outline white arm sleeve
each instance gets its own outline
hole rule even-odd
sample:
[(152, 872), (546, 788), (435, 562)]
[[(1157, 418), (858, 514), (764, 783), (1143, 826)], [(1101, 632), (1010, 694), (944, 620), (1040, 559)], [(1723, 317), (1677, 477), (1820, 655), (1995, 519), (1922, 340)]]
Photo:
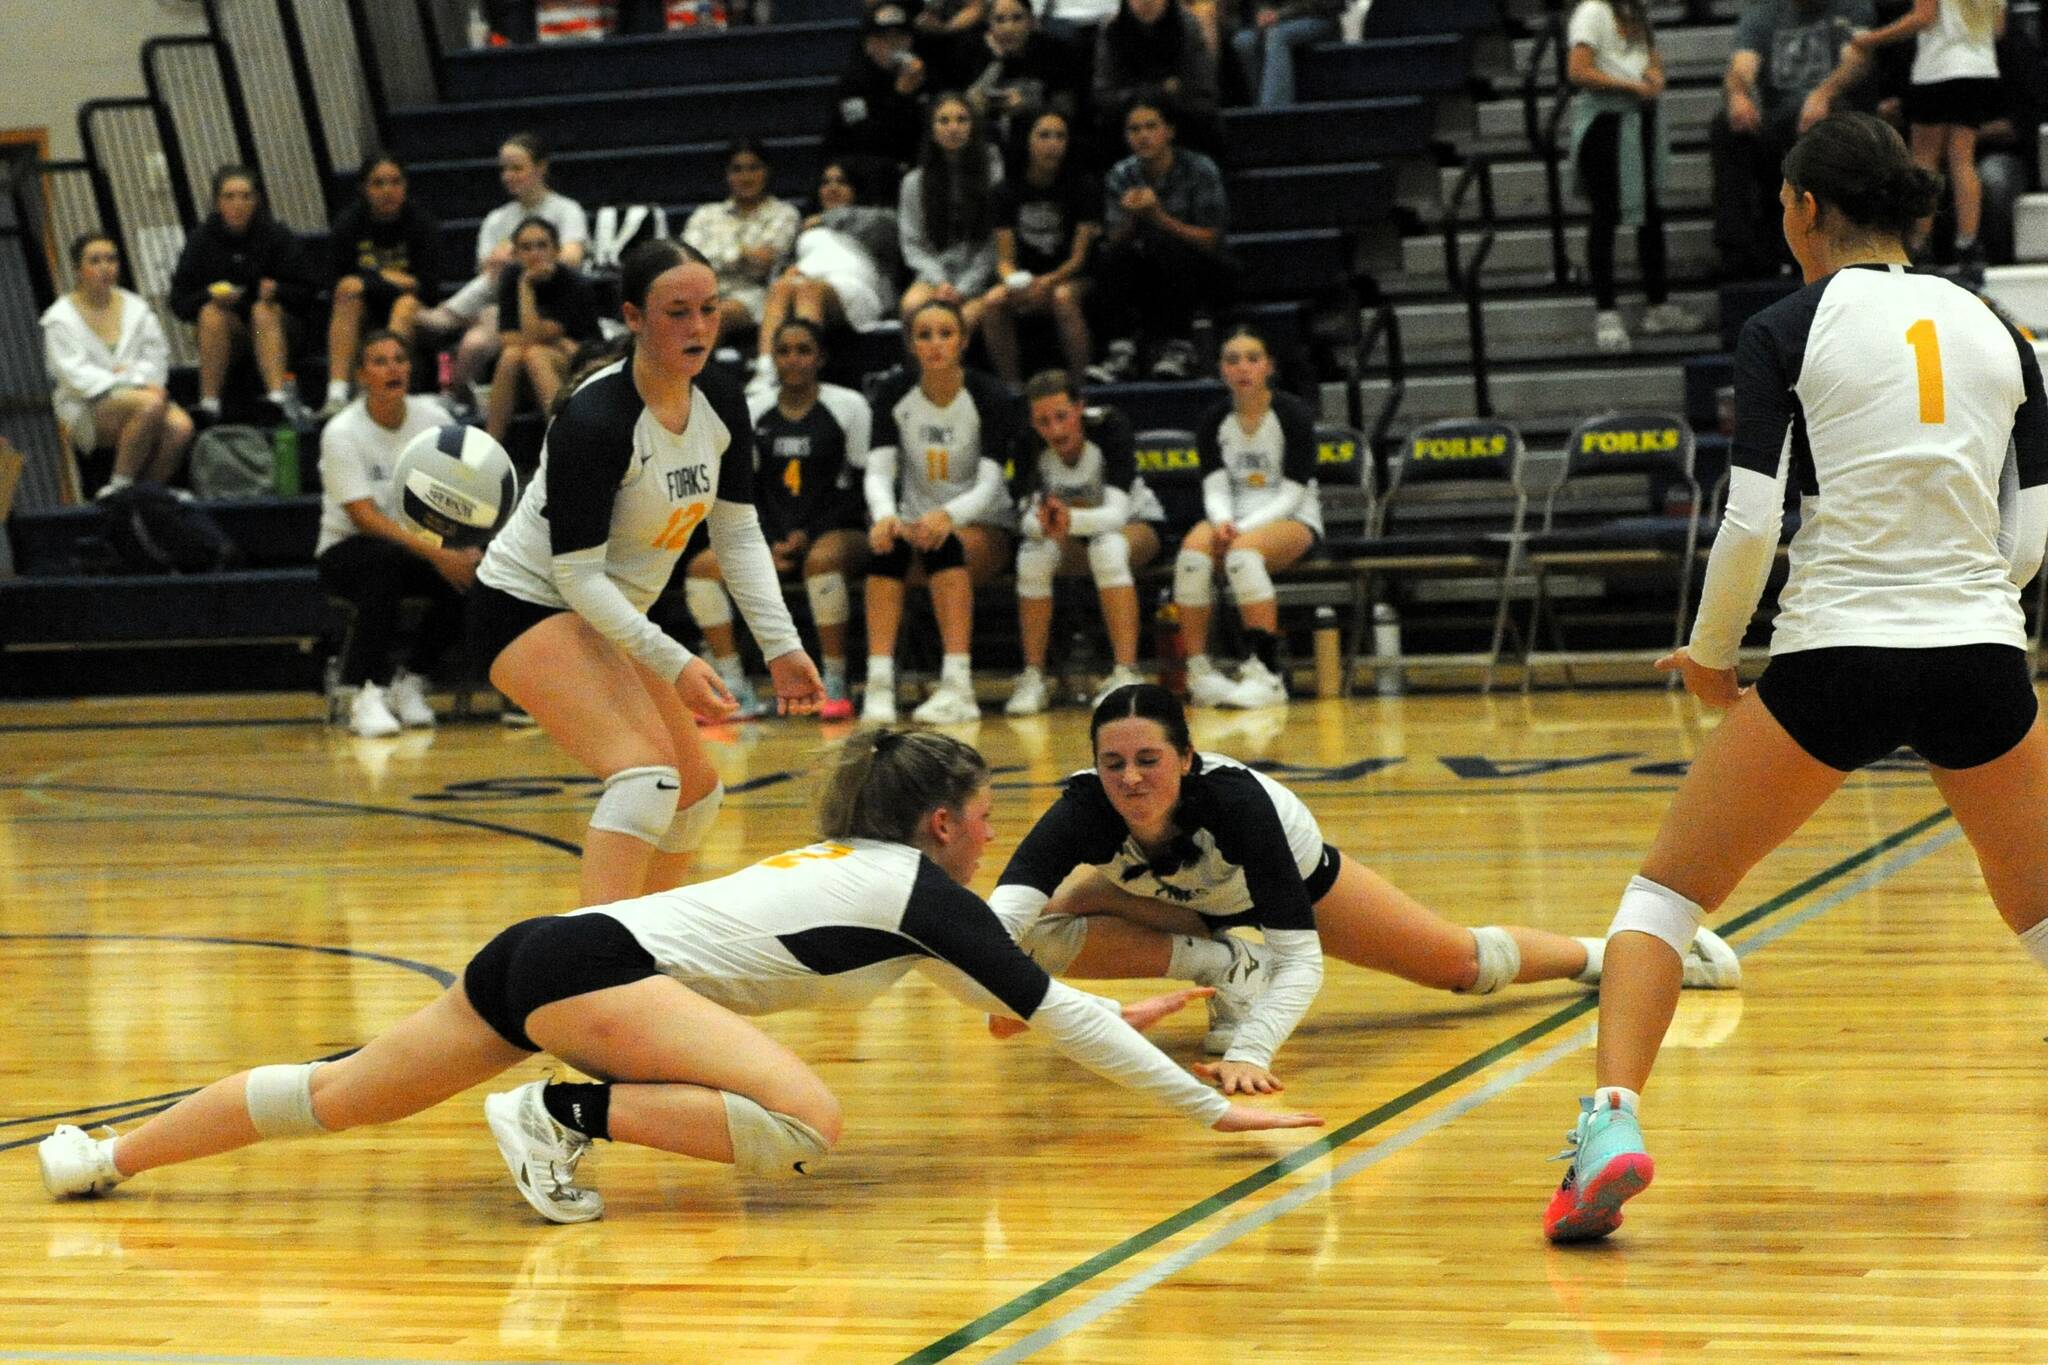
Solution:
[(728, 594), (739, 607), (765, 661), (772, 660), (803, 646), (791, 619), (767, 542), (761, 529), (757, 509), (751, 504), (717, 499), (707, 518), (710, 538)]
[(947, 502), (943, 505), (956, 526), (968, 525), (986, 514), (1003, 494), (1003, 479), (1001, 465), (996, 461), (984, 456), (978, 462), (976, 480), (970, 489)]
[(1051, 897), (1032, 886), (1016, 883), (1007, 883), (997, 887), (988, 900), (988, 904), (1011, 939), (1016, 940), (1036, 922)]
[(1035, 493), (1018, 504), (1020, 533), (1028, 540), (1039, 541), (1045, 539), (1045, 533), (1038, 515), (1042, 502), (1042, 494)]
[(1098, 535), (1120, 529), (1130, 521), (1130, 497), (1126, 491), (1109, 484), (1103, 488), (1101, 506), (1094, 508), (1072, 509), (1070, 533), (1075, 539), (1091, 539)]
[(1216, 470), (1205, 476), (1202, 483), (1202, 495), (1205, 519), (1213, 526), (1231, 521), (1234, 513), (1229, 474), (1224, 470)]
[(2015, 523), (2012, 548), (2008, 556), (2010, 580), (2018, 587), (2025, 587), (2040, 570), (2048, 543), (2048, 484), (2017, 491)]
[(1240, 532), (1247, 532), (1294, 515), (1306, 494), (1307, 486), (1301, 482), (1283, 477), (1273, 495), (1255, 510), (1238, 521), (1236, 526)]
[(894, 445), (872, 448), (868, 453), (863, 482), (863, 490), (871, 523), (899, 515), (896, 495), (897, 449)]
[(634, 607), (606, 574), (606, 546), (598, 545), (553, 556), (552, 580), (564, 601), (597, 631), (664, 680), (673, 681), (694, 656)]
[(1319, 935), (1312, 930), (1264, 930), (1264, 938), (1272, 959), (1268, 983), (1223, 1059), (1269, 1068), (1276, 1051), (1297, 1026), (1319, 990), (1323, 977), (1323, 952)]
[(856, 469), (865, 469), (872, 427), (872, 412), (865, 398), (857, 392), (838, 385), (821, 385), (820, 399), (839, 422), (844, 436), (846, 463)]
[(1726, 508), (1708, 560), (1700, 604), (1688, 646), (1691, 657), (1705, 667), (1723, 669), (1735, 667), (1743, 637), (1768, 578), (1781, 533), (1783, 512), (1783, 462), (1776, 478), (1739, 466), (1732, 469)]

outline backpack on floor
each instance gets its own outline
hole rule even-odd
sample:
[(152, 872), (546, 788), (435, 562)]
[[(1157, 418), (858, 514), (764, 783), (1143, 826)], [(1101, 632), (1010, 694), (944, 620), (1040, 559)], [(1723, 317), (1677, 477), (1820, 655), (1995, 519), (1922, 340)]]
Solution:
[(180, 498), (159, 485), (133, 484), (98, 500), (106, 540), (127, 572), (147, 574), (215, 572), (235, 565), (241, 555), (216, 520), (204, 508)]
[(202, 432), (194, 443), (190, 458), (190, 477), (193, 489), (200, 498), (221, 499), (267, 496), (273, 492), (275, 472), (272, 440), (265, 431), (247, 425), (219, 425)]

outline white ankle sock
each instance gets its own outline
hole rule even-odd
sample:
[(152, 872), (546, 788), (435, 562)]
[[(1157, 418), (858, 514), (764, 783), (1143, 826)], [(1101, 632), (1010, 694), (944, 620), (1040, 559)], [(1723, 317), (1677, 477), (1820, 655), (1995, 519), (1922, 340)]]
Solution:
[(1621, 1087), (1610, 1086), (1596, 1088), (1593, 1098), (1595, 1112), (1610, 1107), (1610, 1097), (1618, 1097), (1622, 1109), (1633, 1115), (1639, 1114), (1640, 1095), (1635, 1091)]
[(266, 396), (267, 401), (275, 405), (283, 405), (287, 396), (286, 390), (281, 388), (271, 390)]
[(106, 1170), (112, 1174), (116, 1180), (123, 1180), (127, 1178), (120, 1170), (115, 1160), (115, 1149), (119, 1137), (96, 1139), (100, 1158)]
[(964, 690), (972, 690), (971, 655), (966, 653), (950, 654), (942, 656), (941, 679), (942, 684)]
[(885, 689), (894, 686), (893, 656), (872, 656), (868, 657), (866, 679), (868, 687), (876, 689)]
[(1204, 652), (1188, 656), (1186, 663), (1186, 671), (1191, 675), (1198, 675), (1213, 672), (1214, 666), (1210, 656)]
[(1597, 984), (1600, 980), (1604, 963), (1604, 939), (1588, 937), (1574, 939), (1585, 948), (1587, 956), (1586, 966), (1572, 979), (1583, 984)]
[(1167, 974), (1170, 979), (1191, 981), (1201, 985), (1214, 985), (1224, 980), (1232, 966), (1233, 958), (1229, 946), (1215, 939), (1176, 934), (1171, 937), (1171, 951)]
[(327, 390), (327, 398), (329, 402), (338, 403), (344, 403), (348, 400), (350, 393), (350, 385), (348, 380), (330, 380)]
[(2044, 968), (2048, 968), (2048, 919), (2045, 919), (2028, 930), (2019, 935), (2020, 942), (2032, 958)]
[(221, 400), (217, 397), (202, 397), (199, 401), (198, 406), (200, 410), (210, 416), (218, 417), (221, 412)]

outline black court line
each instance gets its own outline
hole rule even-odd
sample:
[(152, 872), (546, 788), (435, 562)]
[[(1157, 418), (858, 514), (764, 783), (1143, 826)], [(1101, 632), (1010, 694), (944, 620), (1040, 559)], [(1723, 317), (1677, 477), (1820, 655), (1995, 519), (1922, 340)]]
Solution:
[(0, 782), (0, 791), (50, 792), (199, 799), (292, 806), (309, 809), (401, 817), (478, 829), (531, 841), (581, 857), (581, 846), (555, 837), (494, 822), (424, 810), (301, 797), (191, 789), (165, 789), (54, 782)]
[[(1045, 1281), (903, 1359), (900, 1365), (922, 1365), (948, 1359), (1068, 1292), (1330, 1154), (1468, 1078), (1597, 1009), (1598, 994), (1589, 994), (1488, 1048), (1198, 1202)], [(1950, 818), (1945, 808), (1900, 829), (1715, 927), (1723, 935), (1745, 928), (1803, 898)]]

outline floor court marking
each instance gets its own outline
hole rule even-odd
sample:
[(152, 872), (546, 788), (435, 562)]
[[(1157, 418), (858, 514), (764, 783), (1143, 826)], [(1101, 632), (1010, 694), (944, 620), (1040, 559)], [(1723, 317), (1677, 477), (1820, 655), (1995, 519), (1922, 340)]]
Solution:
[[(1598, 996), (1589, 994), (1385, 1103), (1194, 1204), (1044, 1282), (903, 1359), (901, 1365), (920, 1365), (950, 1358), (1046, 1304), (1179, 1233), (1204, 1222), (1481, 1071), (1597, 1009)], [(1944, 808), (1897, 830), (1716, 927), (1724, 935), (1743, 929), (1881, 858), (1951, 818)], [(1954, 834), (1912, 849), (1851, 883), (1822, 903), (1829, 908), (1953, 841)], [(1073, 1326), (1031, 1347), (1034, 1351), (1117, 1305), (1110, 1303), (1086, 1319), (1078, 1317), (1117, 1289), (1112, 1289), (989, 1360), (1018, 1359), (1012, 1352), (1073, 1318)], [(1398, 1149), (1398, 1136), (1350, 1159), (1361, 1169)], [(1799, 924), (1822, 910), (1817, 904), (1794, 918)], [(1757, 947), (1778, 937), (1758, 935)], [(1561, 1042), (1541, 1055), (1560, 1052)]]
[[(0, 1348), (0, 1361), (81, 1363), (85, 1365), (122, 1365), (137, 1361), (160, 1362), (164, 1365), (452, 1365), (453, 1357), (402, 1357), (273, 1355), (230, 1355), (170, 1353), (148, 1351), (54, 1350), (27, 1351)], [(544, 1361), (465, 1359), (461, 1365), (568, 1365), (561, 1357)]]

